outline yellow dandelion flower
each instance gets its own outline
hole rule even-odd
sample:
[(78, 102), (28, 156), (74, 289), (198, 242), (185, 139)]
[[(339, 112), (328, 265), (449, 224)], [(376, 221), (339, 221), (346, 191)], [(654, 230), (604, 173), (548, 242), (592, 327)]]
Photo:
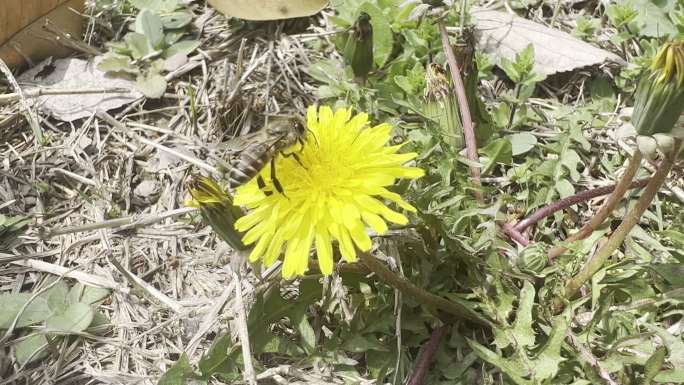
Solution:
[(408, 223), (408, 217), (386, 206), (388, 200), (405, 210), (415, 212), (415, 208), (387, 188), (399, 178), (418, 178), (424, 174), (422, 169), (402, 165), (416, 157), (416, 153), (398, 153), (402, 145), (389, 145), (391, 126), (385, 123), (369, 127), (368, 114), (362, 113), (352, 116), (351, 109), (339, 109), (334, 112), (330, 107), (324, 106), (317, 110), (313, 105), (307, 112), (308, 133), (304, 147), (296, 145), (287, 152), (297, 152), (297, 157), (278, 156), (276, 160), (276, 178), (281, 182), (285, 195), (276, 192), (271, 181), (269, 166), (260, 173), (267, 185), (261, 189), (254, 179), (236, 190), (234, 204), (246, 206), (251, 211), (235, 222), (237, 230), (244, 232), (243, 241), (246, 245), (255, 244), (250, 256), (252, 263), (260, 259), (268, 266), (275, 262), (284, 250), (283, 276), (287, 278), (306, 272), (311, 246), (315, 247), (320, 268), (324, 274), (331, 274), (333, 269), (333, 241), (337, 242), (343, 260), (353, 263), (357, 258), (355, 248), (366, 251), (371, 249), (371, 240), (365, 229), (370, 228), (380, 235), (388, 230), (387, 222), (403, 225)]

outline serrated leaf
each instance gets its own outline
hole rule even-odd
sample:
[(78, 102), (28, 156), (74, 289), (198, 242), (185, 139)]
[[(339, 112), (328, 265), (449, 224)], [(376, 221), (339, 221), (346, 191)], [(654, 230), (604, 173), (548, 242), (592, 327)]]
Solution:
[(95, 304), (103, 300), (111, 294), (111, 290), (92, 286), (83, 285), (80, 283), (76, 283), (70, 290), (68, 295), (67, 300), (69, 304), (80, 302), (88, 304)]
[(520, 292), (520, 297), (519, 304), (512, 330), (513, 335), (519, 347), (525, 347), (534, 345), (535, 337), (532, 327), (532, 308), (534, 303), (535, 291), (534, 286), (529, 282), (525, 280), (523, 287)]
[(468, 344), (478, 356), (481, 359), (497, 367), (518, 385), (533, 385), (533, 382), (524, 379), (521, 375), (525, 375), (526, 371), (519, 362), (512, 360), (505, 359), (494, 352), (488, 349), (484, 346), (471, 339), (467, 339)]
[(529, 133), (524, 132), (518, 133), (508, 136), (507, 139), (511, 142), (512, 150), (512, 155), (515, 156), (523, 154), (531, 150), (537, 144), (537, 140), (535, 136)]
[(643, 385), (650, 385), (653, 380), (660, 371), (663, 366), (667, 352), (667, 349), (663, 346), (659, 346), (647, 361), (644, 367), (644, 378)]
[(166, 79), (159, 74), (155, 73), (156, 74), (149, 74), (145, 76), (139, 76), (136, 82), (136, 86), (139, 91), (143, 93), (146, 97), (151, 98), (160, 98), (164, 93), (166, 89), (167, 85)]
[(140, 10), (146, 8), (159, 13), (171, 12), (178, 8), (179, 4), (178, 0), (129, 0), (129, 3), (136, 8)]
[(158, 385), (186, 385), (194, 384), (192, 385), (206, 384), (208, 381), (197, 374), (194, 371), (185, 352), (180, 357), (178, 361), (165, 372), (159, 380)]
[(200, 46), (200, 42), (196, 40), (184, 40), (174, 44), (168, 48), (164, 52), (164, 57), (169, 58), (177, 54), (188, 55)]
[(500, 163), (505, 164), (510, 164), (512, 161), (512, 149), (511, 142), (505, 138), (500, 138), (490, 143), (479, 150), (489, 158), (482, 171), (482, 175), (488, 175), (496, 165)]
[(150, 9), (144, 8), (137, 15), (134, 25), (134, 30), (136, 33), (144, 35), (148, 40), (154, 49), (159, 49), (164, 39), (164, 29), (162, 21), (159, 15), (158, 15)]
[[(8, 329), (12, 324), (19, 313), (32, 296), (30, 293), (14, 293), (12, 294), (0, 295), (0, 322), (0, 329)], [(45, 298), (36, 295), (26, 307), (17, 321), (15, 328), (20, 328), (41, 322), (47, 319), (52, 313)]]
[(191, 23), (193, 16), (191, 12), (185, 11), (176, 11), (178, 12), (167, 13), (161, 15), (161, 19), (164, 29), (175, 29), (184, 27)]
[(568, 308), (562, 315), (555, 317), (553, 327), (549, 335), (548, 340), (534, 361), (535, 364), (533, 377), (537, 380), (541, 381), (553, 378), (557, 374), (561, 362), (565, 360), (560, 354), (562, 344), (570, 324), (569, 320), (572, 314), (572, 309)]
[(30, 362), (34, 362), (47, 356), (48, 352), (47, 347), (49, 343), (45, 335), (43, 334), (34, 334), (17, 343), (15, 347), (15, 357), (18, 363), (22, 366)]
[(64, 333), (77, 333), (83, 331), (91, 324), (94, 316), (94, 312), (91, 306), (84, 303), (78, 302), (70, 305), (64, 312), (55, 314), (48, 318), (45, 323), (46, 330)]

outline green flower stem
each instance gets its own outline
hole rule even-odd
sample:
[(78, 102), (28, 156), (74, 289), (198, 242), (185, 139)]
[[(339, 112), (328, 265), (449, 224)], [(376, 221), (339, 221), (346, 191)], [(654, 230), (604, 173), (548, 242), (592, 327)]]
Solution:
[[(569, 243), (584, 239), (596, 230), (607, 218), (614, 210), (625, 194), (629, 190), (632, 181), (641, 164), (643, 156), (641, 152), (637, 149), (630, 159), (624, 174), (607, 200), (593, 217), (576, 233), (567, 238), (564, 242)], [(562, 246), (556, 246), (549, 251), (549, 260), (552, 260), (568, 250)]]
[(578, 274), (572, 278), (566, 283), (565, 290), (565, 296), (568, 300), (574, 297), (582, 285), (588, 281), (604, 264), (617, 248), (621, 245), (628, 234), (638, 222), (643, 214), (650, 205), (659, 190), (664, 183), (677, 157), (681, 144), (681, 140), (677, 140), (672, 152), (665, 157), (644, 190), (641, 196), (634, 207), (625, 217), (622, 222), (609, 239), (587, 262)]
[(412, 297), (421, 303), (443, 311), (457, 318), (464, 319), (482, 326), (492, 326), (491, 322), (471, 309), (458, 303), (450, 301), (444, 298), (431, 293), (415, 285), (405, 278), (398, 275), (387, 268), (376, 258), (367, 252), (357, 251), (360, 259), (368, 268), (371, 271), (377, 275), (379, 279), (399, 290), (404, 294)]

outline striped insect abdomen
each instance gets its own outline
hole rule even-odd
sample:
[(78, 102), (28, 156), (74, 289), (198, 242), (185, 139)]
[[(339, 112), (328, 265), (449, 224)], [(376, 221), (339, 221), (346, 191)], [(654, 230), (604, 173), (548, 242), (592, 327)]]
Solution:
[(257, 143), (249, 146), (236, 157), (230, 161), (231, 167), (228, 174), (229, 183), (231, 188), (237, 187), (249, 181), (259, 173), (266, 163), (267, 163), (271, 160), (272, 154), (270, 154), (269, 147), (261, 143)]

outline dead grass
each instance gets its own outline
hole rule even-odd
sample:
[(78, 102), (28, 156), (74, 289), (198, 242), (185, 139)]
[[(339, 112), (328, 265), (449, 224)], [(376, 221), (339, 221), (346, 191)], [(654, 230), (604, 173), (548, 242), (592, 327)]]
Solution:
[[(40, 115), (41, 126), (50, 143), (44, 146), (36, 143), (22, 111), (22, 100), (0, 107), (0, 203), (8, 203), (3, 213), (30, 215), (36, 223), (10, 253), (0, 255), (0, 292), (33, 291), (55, 276), (111, 288), (113, 293), (102, 309), (112, 322), (112, 331), (102, 336), (84, 335), (80, 342), (60, 346), (58, 355), (17, 372), (6, 353), (10, 340), (0, 352), (0, 384), (87, 383), (129, 384), (152, 384), (185, 351), (195, 363), (217, 334), (235, 330), (236, 307), (234, 273), (241, 261), (184, 207), (185, 182), (189, 175), (200, 170), (187, 159), (210, 164), (221, 152), (221, 143), (235, 136), (261, 127), (265, 114), (306, 108), (315, 90), (303, 70), (320, 53), (307, 49), (306, 42), (326, 32), (324, 27), (312, 26), (302, 35), (289, 35), (280, 30), (284, 24), (262, 24), (236, 31), (230, 29), (224, 17), (198, 6), (196, 21), (203, 43), (200, 52), (185, 65), (167, 77), (172, 80), (162, 101), (140, 101), (108, 115), (101, 113), (69, 125)], [(258, 375), (279, 382), (334, 383), (314, 371), (282, 366)], [(240, 290), (248, 305), (257, 284), (252, 275), (244, 274)], [(86, 36), (86, 41), (102, 41), (102, 35)], [(191, 87), (196, 98), (193, 112), (189, 95)]]

